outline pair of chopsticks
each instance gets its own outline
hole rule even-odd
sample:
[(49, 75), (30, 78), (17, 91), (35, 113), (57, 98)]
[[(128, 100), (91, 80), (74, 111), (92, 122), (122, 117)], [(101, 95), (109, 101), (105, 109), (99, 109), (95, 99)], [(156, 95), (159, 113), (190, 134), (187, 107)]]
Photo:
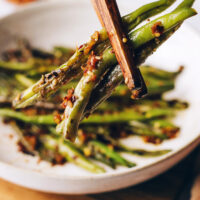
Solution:
[(135, 98), (140, 98), (147, 94), (147, 89), (143, 78), (139, 69), (135, 66), (134, 61), (134, 54), (130, 48), (129, 47), (129, 39), (126, 32), (124, 30), (122, 21), (119, 10), (117, 5), (116, 0), (91, 0), (96, 12), (99, 19), (102, 25), (106, 29), (112, 46), (116, 56), (118, 62), (121, 68), (124, 78), (125, 83), (132, 92), (132, 97)]

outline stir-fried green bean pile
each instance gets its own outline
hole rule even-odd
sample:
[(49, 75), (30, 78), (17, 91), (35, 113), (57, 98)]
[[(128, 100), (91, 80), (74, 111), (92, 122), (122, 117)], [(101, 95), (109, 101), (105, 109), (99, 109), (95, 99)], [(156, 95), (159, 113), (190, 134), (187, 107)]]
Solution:
[[(185, 109), (188, 103), (177, 101), (167, 101), (162, 98), (163, 93), (174, 88), (175, 80), (177, 76), (181, 73), (182, 68), (175, 72), (170, 72), (158, 69), (151, 66), (142, 66), (141, 69), (143, 75), (147, 82), (149, 93), (148, 97), (139, 101), (130, 99), (130, 92), (125, 84), (120, 84), (115, 90), (110, 98), (99, 106), (92, 115), (82, 121), (78, 131), (78, 136), (75, 144), (64, 140), (56, 131), (56, 124), (60, 122), (60, 113), (64, 112), (61, 105), (62, 99), (65, 95), (66, 89), (74, 87), (78, 84), (78, 79), (63, 87), (54, 95), (50, 97), (48, 102), (39, 102), (32, 107), (15, 110), (11, 107), (12, 94), (14, 95), (30, 85), (46, 70), (55, 66), (57, 62), (62, 62), (63, 58), (68, 58), (74, 51), (63, 47), (55, 47), (53, 53), (48, 53), (32, 48), (24, 42), (20, 42), (19, 48), (15, 50), (9, 50), (3, 54), (2, 66), (0, 69), (1, 82), (0, 83), (0, 115), (3, 116), (4, 121), (11, 124), (19, 135), (19, 147), (22, 152), (38, 156), (55, 164), (61, 164), (67, 162), (72, 162), (85, 169), (95, 173), (101, 173), (105, 171), (104, 169), (93, 162), (93, 159), (108, 165), (113, 168), (119, 165), (130, 167), (137, 165), (125, 159), (120, 155), (120, 151), (135, 155), (142, 156), (159, 156), (167, 153), (171, 150), (149, 151), (127, 147), (120, 142), (120, 139), (126, 138), (130, 136), (139, 136), (146, 142), (157, 144), (169, 139), (176, 137), (179, 132), (179, 128), (171, 122), (177, 111)], [(14, 59), (16, 66), (19, 62), (19, 66), (14, 68), (10, 64)], [(29, 63), (31, 59), (34, 64), (29, 71)], [(27, 67), (20, 68), (21, 63)]]
[[(187, 108), (187, 103), (174, 100), (168, 102), (162, 98), (163, 93), (174, 88), (175, 80), (182, 70), (171, 72), (158, 69), (151, 66), (144, 66), (140, 68), (148, 88), (148, 97), (138, 101), (130, 98), (131, 93), (123, 82), (123, 76), (108, 39), (106, 32), (103, 28), (100, 32), (95, 32), (88, 43), (80, 46), (75, 52), (71, 49), (56, 46), (51, 53), (32, 48), (26, 41), (19, 41), (19, 48), (4, 52), (0, 64), (0, 74), (1, 78), (0, 87), (0, 115), (15, 128), (20, 137), (19, 146), (23, 152), (39, 156), (43, 159), (56, 163), (72, 162), (94, 173), (100, 173), (106, 171), (91, 160), (97, 160), (114, 168), (118, 165), (132, 167), (137, 165), (121, 157), (120, 152), (124, 152), (141, 156), (157, 156), (165, 154), (171, 150), (149, 151), (127, 147), (121, 144), (120, 139), (134, 135), (141, 137), (147, 142), (158, 144), (165, 140), (175, 137), (179, 132), (179, 128), (171, 122), (177, 111)], [(194, 0), (185, 0), (172, 12), (152, 21), (137, 29), (135, 28), (143, 21), (163, 11), (173, 4), (176, 0), (160, 0), (141, 7), (123, 18), (123, 22), (127, 30), (135, 55), (135, 62), (138, 67), (164, 42), (179, 28), (184, 20), (196, 14), (195, 10), (191, 8)], [(17, 110), (12, 109), (12, 100), (16, 96), (13, 105)], [(48, 97), (48, 101), (41, 101)], [(65, 64), (61, 65), (65, 60)]]

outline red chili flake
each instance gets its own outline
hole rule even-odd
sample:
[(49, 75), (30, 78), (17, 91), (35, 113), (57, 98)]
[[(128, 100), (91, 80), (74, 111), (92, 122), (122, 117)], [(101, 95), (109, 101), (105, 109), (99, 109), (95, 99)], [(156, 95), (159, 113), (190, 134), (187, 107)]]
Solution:
[(67, 102), (68, 101), (64, 100), (61, 105), (63, 109), (64, 107), (64, 110), (67, 106)]
[(32, 150), (35, 150), (36, 148), (37, 143), (37, 139), (36, 136), (32, 135), (31, 136), (29, 135), (30, 136), (25, 136), (25, 140), (29, 143), (32, 148)]
[(93, 81), (97, 80), (96, 79), (96, 75), (94, 74), (91, 78), (90, 80)]
[(90, 63), (91, 69), (95, 69), (95, 67), (97, 60), (95, 55), (94, 54), (91, 56)]
[(152, 33), (155, 37), (160, 37), (161, 33), (162, 35), (164, 31), (164, 27), (160, 21), (158, 22), (157, 22), (151, 27)]
[(92, 51), (87, 61), (87, 63), (86, 67), (81, 68), (84, 70), (84, 74), (85, 76), (87, 72), (90, 71), (90, 72), (96, 68), (96, 66), (97, 62), (102, 58), (98, 56), (95, 56), (93, 51)]
[(156, 107), (160, 107), (160, 102), (159, 101), (155, 101), (154, 103), (153, 101), (153, 106)]
[(81, 45), (77, 48), (80, 49), (85, 45)]
[(74, 92), (74, 89), (69, 89), (66, 96), (65, 95), (64, 100), (70, 100)]
[(131, 99), (137, 99), (139, 95), (139, 91), (137, 90), (133, 90), (131, 94)]
[(109, 51), (113, 54), (115, 53), (113, 48)]
[(86, 68), (86, 66), (84, 65), (82, 65), (81, 68), (84, 72)]
[(114, 146), (112, 144), (108, 144), (107, 147), (112, 150), (114, 149)]
[(127, 133), (125, 131), (121, 131), (120, 133), (120, 137), (123, 138), (127, 137)]
[(87, 141), (87, 137), (86, 133), (84, 133), (82, 129), (79, 129), (78, 132), (78, 137), (81, 142), (81, 143), (85, 143), (86, 139)]
[(94, 54), (94, 53), (93, 51), (88, 59), (88, 60), (87, 64), (89, 71), (91, 71), (96, 68), (96, 64), (98, 60)]
[(159, 86), (163, 86), (164, 85), (163, 81), (159, 81), (158, 84)]
[(62, 121), (61, 117), (58, 113), (54, 115), (54, 121), (57, 125), (58, 124)]
[(184, 70), (184, 66), (181, 65), (178, 70), (179, 74), (180, 73)]
[(174, 127), (166, 127), (162, 129), (163, 134), (164, 134), (169, 138), (171, 139), (176, 137), (180, 130), (180, 128)]
[(97, 42), (99, 39), (99, 33), (100, 32), (96, 31), (95, 32), (91, 37), (91, 38), (90, 42), (87, 43), (85, 49), (84, 48), (84, 53), (86, 56)]
[(29, 152), (21, 142), (20, 141), (17, 143), (18, 149), (18, 151), (24, 153), (28, 154)]
[(66, 162), (65, 158), (61, 155), (62, 154), (56, 153), (54, 157), (54, 162), (52, 163), (57, 164), (61, 164), (61, 165), (65, 163)]
[(159, 138), (157, 138), (153, 136), (143, 136), (143, 140), (148, 143), (159, 144), (163, 141)]
[(67, 98), (70, 99), (71, 99), (72, 96), (74, 92), (74, 91), (73, 87), (72, 89), (69, 89), (67, 94)]
[(91, 39), (96, 40), (94, 41), (98, 41), (99, 37), (99, 32), (97, 31), (95, 31), (93, 35), (92, 34)]
[[(71, 107), (73, 106), (74, 101), (72, 101), (72, 99), (75, 100), (75, 97), (73, 97), (74, 95), (73, 96), (74, 92), (74, 89), (72, 88), (73, 89), (69, 89), (66, 96), (64, 98), (62, 103), (62, 107), (65, 108), (66, 108), (67, 105)], [(68, 103), (69, 102), (71, 103)]]
[(28, 108), (21, 111), (23, 112), (28, 116), (33, 116), (37, 114), (38, 114), (37, 111), (37, 109), (33, 108)]

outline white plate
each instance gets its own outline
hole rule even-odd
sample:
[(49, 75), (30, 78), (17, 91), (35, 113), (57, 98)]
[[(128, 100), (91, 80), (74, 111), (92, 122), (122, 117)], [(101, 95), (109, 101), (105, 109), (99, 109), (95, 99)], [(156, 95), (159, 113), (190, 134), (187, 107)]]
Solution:
[[(15, 132), (8, 126), (1, 124), (0, 151), (0, 177), (7, 180), (25, 187), (47, 192), (71, 194), (81, 194), (103, 192), (117, 189), (140, 183), (161, 173), (173, 166), (195, 148), (199, 144), (200, 138), (200, 111), (200, 78), (199, 55), (198, 51), (200, 44), (200, 39), (197, 33), (184, 24), (181, 29), (165, 44), (154, 55), (149, 58), (147, 62), (164, 69), (175, 70), (182, 64), (186, 66), (184, 73), (178, 78), (175, 90), (166, 95), (167, 98), (178, 98), (190, 102), (190, 108), (185, 111), (178, 114), (175, 123), (181, 126), (181, 131), (180, 136), (175, 139), (165, 142), (158, 146), (143, 143), (142, 140), (136, 137), (125, 140), (126, 144), (136, 148), (144, 148), (149, 150), (164, 149), (172, 149), (172, 152), (161, 157), (153, 158), (144, 158), (124, 155), (138, 164), (137, 167), (129, 169), (122, 167), (112, 170), (107, 167), (107, 172), (104, 174), (96, 175), (85, 171), (71, 164), (67, 164), (64, 166), (57, 166), (53, 167), (46, 162), (37, 163), (38, 159), (18, 152), (16, 145), (17, 136), (15, 134), (13, 139), (10, 139), (9, 135)], [(88, 0), (82, 0), (78, 1), (70, 0), (65, 1), (51, 1), (47, 3), (40, 3), (24, 8), (20, 11), (5, 18), (0, 21), (0, 52), (14, 45), (16, 37), (26, 38), (35, 46), (48, 49), (55, 45), (64, 45), (73, 46), (88, 40), (89, 35), (95, 30), (99, 30), (99, 24), (92, 8)], [(138, 0), (130, 3), (120, 1), (120, 9), (127, 12), (132, 10), (142, 2)], [(150, 1), (141, 1), (144, 3)]]

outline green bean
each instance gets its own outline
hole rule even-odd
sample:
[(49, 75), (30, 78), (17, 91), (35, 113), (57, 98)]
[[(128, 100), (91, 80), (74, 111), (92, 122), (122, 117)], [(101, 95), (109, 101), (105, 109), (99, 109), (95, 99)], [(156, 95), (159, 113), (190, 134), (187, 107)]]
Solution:
[(72, 56), (74, 52), (74, 50), (70, 48), (60, 47), (62, 46), (58, 46), (54, 47), (54, 53), (55, 57), (61, 58), (59, 57), (65, 57), (65, 59), (70, 58), (71, 54)]
[(22, 74), (15, 74), (15, 77), (18, 82), (23, 86), (27, 88), (28, 87), (29, 87), (34, 84), (34, 81), (26, 76)]
[[(103, 138), (103, 141), (107, 141), (103, 143), (105, 143), (108, 142), (112, 147), (113, 145), (114, 151), (120, 152), (124, 152), (127, 153), (144, 157), (155, 157), (164, 155), (172, 151), (168, 149), (160, 150), (150, 151), (142, 149), (138, 149), (126, 146), (119, 141), (119, 138), (115, 138), (109, 135), (105, 134), (105, 133), (107, 130), (104, 131), (104, 133), (99, 133), (98, 128), (97, 130), (96, 125), (93, 131), (97, 138), (96, 140), (101, 141), (101, 139)], [(145, 128), (148, 128), (150, 131), (148, 135), (146, 134), (139, 134), (140, 136), (149, 136), (161, 139), (162, 140), (167, 139), (167, 137), (163, 135), (162, 136), (160, 132), (158, 135), (158, 133), (151, 131), (152, 128), (153, 130), (153, 127), (145, 125)], [(91, 154), (93, 155), (91, 156), (96, 158), (96, 156), (98, 153), (98, 151), (93, 152), (92, 150), (93, 149), (89, 150), (94, 153)], [(98, 135), (100, 135), (102, 138), (100, 139), (98, 139)], [(141, 130), (145, 129), (144, 128), (140, 126)], [(103, 130), (106, 127), (102, 127)], [(102, 160), (105, 159), (107, 158), (102, 158)], [(111, 163), (110, 163), (109, 166), (113, 164)], [(131, 133), (134, 134), (135, 134), (135, 132)], [(88, 148), (88, 146), (85, 147)], [(99, 157), (101, 155), (100, 153)], [(109, 132), (108, 134), (110, 134)], [(155, 121), (156, 123), (156, 120)], [(85, 132), (85, 129), (84, 130)]]
[(57, 149), (60, 154), (66, 158), (66, 160), (67, 160), (91, 172), (96, 173), (104, 173), (105, 171), (104, 169), (96, 164), (93, 163), (88, 159), (80, 153), (76, 146), (68, 141), (65, 141), (61, 138), (55, 138), (49, 135), (45, 135), (40, 137), (41, 140), (43, 145), (47, 148), (54, 150), (56, 150)]
[[(123, 81), (123, 76), (119, 64), (115, 67), (111, 68), (109, 72), (107, 73), (99, 84), (93, 91), (91, 95), (91, 97), (86, 108), (84, 112), (84, 116), (88, 116), (91, 113), (103, 102), (109, 97), (110, 97), (115, 88)], [(176, 27), (164, 34), (160, 37), (154, 40), (149, 42), (149, 43), (136, 50), (136, 58), (135, 62), (138, 66), (145, 61), (148, 56), (150, 55), (174, 33), (179, 27), (179, 25), (176, 26)]]
[(52, 71), (57, 69), (57, 66), (51, 65), (50, 65), (47, 63), (40, 63), (39, 65), (41, 66), (34, 67), (34, 68), (27, 71), (25, 71), (26, 75), (31, 76), (29, 77), (34, 77), (38, 78), (38, 76), (40, 76), (45, 73), (48, 73)]
[(11, 70), (20, 71), (29, 70), (33, 68), (34, 66), (34, 61), (33, 59), (29, 59), (28, 62), (24, 62), (8, 61), (0, 61), (0, 68), (7, 70)]
[(122, 19), (125, 26), (126, 27), (128, 27), (127, 31), (131, 31), (132, 30), (139, 24), (143, 21), (163, 11), (172, 5), (175, 1), (176, 0), (159, 0), (161, 1), (156, 1), (145, 5), (141, 7), (136, 10), (130, 15), (130, 14), (123, 17), (123, 19)]
[[(152, 21), (133, 32), (129, 35), (130, 39), (130, 40), (133, 44), (134, 48), (136, 48), (149, 41), (154, 38), (155, 38), (155, 34), (153, 33), (152, 28), (158, 21), (163, 29), (163, 31), (167, 32), (170, 29), (183, 21), (188, 18), (196, 14), (196, 12), (194, 9), (190, 8), (182, 8), (176, 10), (157, 19)], [(137, 41), (136, 39), (137, 37)]]
[(95, 150), (101, 152), (101, 153), (106, 155), (109, 159), (110, 158), (116, 163), (123, 166), (132, 167), (136, 166), (136, 164), (132, 162), (128, 161), (121, 156), (113, 150), (109, 148), (109, 147), (102, 143), (98, 141), (94, 140), (92, 141), (90, 141), (89, 145), (90, 145), (94, 146)]
[(172, 72), (161, 69), (156, 68), (151, 66), (146, 65), (141, 67), (140, 68), (140, 69), (144, 77), (149, 77), (149, 76), (156, 79), (163, 80), (171, 80), (169, 79), (173, 80), (183, 71), (183, 67), (181, 67), (176, 71)]
[(101, 152), (94, 152), (94, 155), (89, 156), (91, 157), (91, 158), (103, 163), (109, 166), (113, 169), (117, 168), (116, 167), (116, 163), (112, 160), (111, 159), (106, 157), (105, 155), (100, 153)]
[(129, 123), (131, 124), (130, 125), (126, 127), (127, 131), (131, 131), (134, 134), (140, 136), (147, 136), (151, 137), (158, 138), (161, 140), (164, 140), (169, 138), (164, 134), (160, 131), (162, 130), (158, 130), (150, 126), (143, 123), (141, 122), (133, 121)]
[[(114, 123), (121, 122), (121, 123), (130, 121), (135, 120), (145, 120), (145, 117), (133, 111), (125, 111), (127, 112), (122, 112), (114, 114), (105, 114), (102, 116), (98, 114), (95, 114), (89, 118), (82, 121), (82, 124), (87, 123), (99, 123)], [(8, 117), (16, 119), (27, 123), (34, 124), (52, 125), (56, 125), (55, 121), (54, 120), (53, 115), (39, 115), (29, 116), (21, 112), (12, 110), (13, 109), (7, 108), (1, 108), (0, 111), (0, 116)], [(160, 113), (158, 114), (162, 115), (162, 113)]]
[[(127, 108), (120, 111), (115, 112), (111, 113), (102, 113), (104, 114), (95, 113), (89, 117), (84, 119), (81, 123), (82, 124), (101, 124), (120, 123), (127, 123), (131, 121), (148, 121), (148, 120), (160, 117), (170, 117), (174, 116), (176, 111), (181, 108), (171, 107), (163, 107), (153, 108), (152, 105), (153, 103), (148, 105), (148, 103), (139, 105), (136, 109), (134, 109), (134, 105), (132, 108)], [(54, 117), (52, 114), (42, 115), (37, 115), (29, 116), (22, 112), (13, 110), (10, 108), (0, 108), (0, 116), (13, 118), (22, 121), (26, 123), (42, 125), (56, 125), (55, 120), (54, 122)]]
[[(84, 49), (85, 49), (87, 45), (83, 45), (83, 47), (76, 50), (76, 51), (72, 57), (64, 64), (59, 67), (56, 71), (56, 72), (47, 74), (41, 78), (41, 80), (36, 83), (31, 87), (26, 90), (16, 98), (13, 104), (16, 108), (20, 108), (28, 106), (33, 104), (37, 101), (40, 100), (45, 97), (47, 98), (48, 97), (64, 84), (65, 84), (70, 81), (74, 77), (81, 73), (81, 65), (85, 63), (88, 57), (88, 54), (84, 56)], [(132, 23), (136, 24), (133, 26), (135, 26), (143, 20), (145, 20), (145, 13), (149, 12), (146, 17), (149, 17), (156, 14), (169, 7), (174, 1), (170, 0), (171, 1), (166, 1), (160, 0), (155, 3), (149, 4), (146, 6), (144, 6), (128, 15), (126, 17), (128, 20), (127, 25), (131, 27)], [(107, 34), (104, 28), (100, 32), (100, 40), (97, 42), (99, 43), (107, 39)], [(138, 15), (142, 15), (143, 13), (143, 17), (138, 17)], [(126, 20), (127, 19), (122, 20), (125, 22)], [(56, 77), (53, 75), (56, 73)]]
[(152, 125), (154, 128), (165, 128), (168, 127), (166, 128), (178, 129), (178, 127), (171, 122), (167, 120), (163, 119), (153, 119), (149, 121), (148, 120), (148, 124)]
[[(174, 81), (170, 80), (167, 81), (159, 80), (153, 78), (144, 76), (144, 78), (146, 77), (146, 83), (148, 90), (148, 96), (157, 95), (163, 94), (163, 93), (168, 91), (174, 89)], [(126, 85), (122, 84), (115, 88), (115, 89), (113, 93), (112, 92), (112, 96), (118, 97), (119, 96), (131, 96), (130, 90), (128, 89)]]
[(95, 114), (95, 113), (86, 119), (85, 119), (81, 122), (82, 124), (86, 123), (93, 124), (102, 124), (119, 123), (124, 123), (135, 120), (140, 121), (146, 120), (145, 116), (133, 110), (126, 109), (128, 110), (124, 111), (123, 111), (110, 114), (108, 112), (108, 114), (106, 113), (102, 115), (100, 114)]
[(53, 120), (53, 115), (39, 115), (29, 116), (21, 112), (12, 110), (13, 109), (7, 108), (1, 108), (0, 111), (0, 116), (9, 117), (22, 121), (27, 123), (34, 124), (40, 124), (51, 125), (55, 125), (54, 118)]
[(181, 8), (189, 7), (193, 7), (192, 6), (195, 0), (183, 0), (183, 2), (174, 10), (177, 10)]
[(174, 116), (175, 113), (174, 113), (172, 109), (165, 109), (159, 108), (155, 108), (153, 109), (152, 109), (146, 112), (145, 115), (146, 119), (154, 118), (158, 116)]
[(1, 61), (0, 59), (0, 68), (4, 69), (5, 70), (9, 70), (15, 72), (25, 73), (31, 75), (31, 76), (36, 75), (41, 75), (41, 73), (48, 72), (53, 70), (56, 69), (56, 66), (46, 66), (49, 65), (48, 59), (47, 61), (43, 59), (37, 58), (32, 58), (34, 57), (30, 58), (25, 62), (9, 61)]
[(134, 149), (126, 147), (122, 146), (124, 147), (119, 147), (119, 151), (122, 152), (129, 153), (131, 154), (140, 156), (145, 157), (155, 157), (164, 155), (172, 151), (170, 150), (165, 150), (149, 151), (141, 149)]

